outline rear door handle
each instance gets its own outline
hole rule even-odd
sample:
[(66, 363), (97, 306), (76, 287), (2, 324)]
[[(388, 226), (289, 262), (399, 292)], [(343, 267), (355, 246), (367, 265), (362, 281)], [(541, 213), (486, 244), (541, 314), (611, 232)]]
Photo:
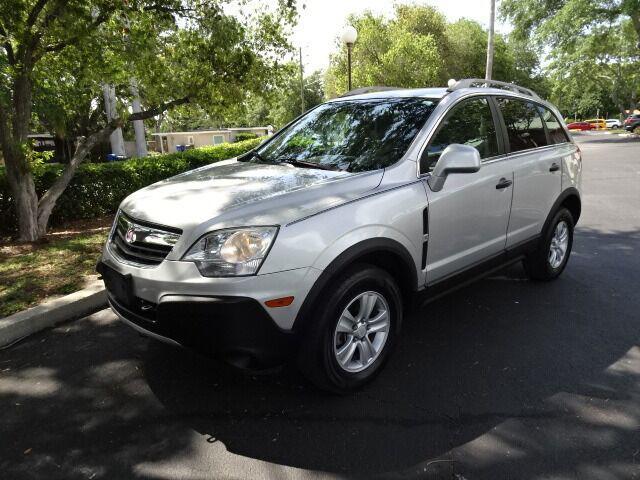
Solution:
[(555, 172), (559, 170), (560, 170), (560, 166), (556, 163), (553, 163), (549, 169), (550, 172)]
[(505, 178), (501, 178), (497, 185), (496, 184), (496, 189), (503, 189), (508, 187), (512, 185), (513, 182), (512, 181)]

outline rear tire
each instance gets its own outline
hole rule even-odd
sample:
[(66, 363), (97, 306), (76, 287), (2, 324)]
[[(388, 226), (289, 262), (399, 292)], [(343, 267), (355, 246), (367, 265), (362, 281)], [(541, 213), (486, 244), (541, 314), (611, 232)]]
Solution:
[(537, 250), (528, 257), (525, 261), (525, 267), (530, 277), (535, 280), (546, 281), (552, 280), (558, 277), (563, 271), (569, 259), (572, 247), (574, 226), (574, 220), (572, 215), (569, 210), (565, 208), (561, 208), (556, 213), (546, 229), (543, 233)]
[(378, 267), (366, 264), (359, 264), (350, 268), (336, 279), (328, 289), (324, 291), (315, 306), (313, 316), (302, 336), (298, 357), (299, 368), (319, 388), (335, 393), (344, 394), (360, 388), (374, 378), (382, 368), (394, 346), (402, 318), (402, 300), (399, 288), (391, 275)]

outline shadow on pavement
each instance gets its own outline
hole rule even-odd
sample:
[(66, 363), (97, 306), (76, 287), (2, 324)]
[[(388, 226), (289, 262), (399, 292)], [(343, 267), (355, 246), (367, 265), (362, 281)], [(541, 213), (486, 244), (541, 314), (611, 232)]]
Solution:
[(158, 399), (174, 415), (190, 418), (190, 427), (223, 442), (229, 451), (246, 456), (297, 467), (358, 474), (402, 470), (474, 439), (510, 417), (546, 417), (549, 407), (542, 401), (558, 392), (591, 393), (588, 381), (627, 352), (640, 338), (637, 314), (640, 298), (624, 295), (623, 284), (631, 294), (629, 279), (638, 279), (637, 261), (631, 252), (640, 242), (639, 234), (609, 235), (583, 230), (579, 233), (571, 265), (560, 280), (550, 283), (526, 282), (521, 266), (510, 269), (505, 275), (482, 281), (427, 306), (405, 323), (402, 338), (389, 364), (376, 381), (360, 393), (345, 398), (320, 394), (292, 371), (269, 377), (241, 377), (195, 357), (157, 345), (150, 349), (145, 360), (145, 377)]
[[(9, 478), (217, 478), (211, 469), (220, 468), (219, 442), (231, 453), (276, 464), (366, 477), (373, 473), (413, 477), (425, 471), (431, 458), (451, 459), (478, 478), (508, 478), (514, 467), (519, 479), (547, 477), (577, 471), (582, 464), (600, 456), (604, 463), (628, 462), (639, 444), (640, 411), (623, 409), (639, 379), (632, 372), (602, 372), (638, 345), (640, 300), (636, 290), (640, 282), (640, 232), (603, 232), (581, 228), (576, 237), (572, 259), (564, 275), (554, 283), (530, 283), (519, 265), (500, 275), (477, 283), (426, 306), (406, 322), (395, 353), (377, 380), (355, 396), (339, 397), (319, 393), (292, 369), (265, 376), (242, 375), (217, 363), (140, 337), (105, 313), (49, 331), (0, 354), (0, 470)], [(621, 402), (618, 417), (605, 408), (600, 416), (563, 401), (562, 392)], [(522, 453), (507, 460), (498, 448), (459, 453), (472, 441), (488, 434), (499, 447)], [(165, 462), (179, 466), (161, 476), (140, 471), (139, 465)], [(577, 436), (589, 448), (579, 449), (562, 434), (567, 421), (577, 422)], [(616, 377), (605, 383), (603, 375)], [(534, 426), (544, 425), (544, 435)], [(245, 478), (231, 472), (226, 477)]]

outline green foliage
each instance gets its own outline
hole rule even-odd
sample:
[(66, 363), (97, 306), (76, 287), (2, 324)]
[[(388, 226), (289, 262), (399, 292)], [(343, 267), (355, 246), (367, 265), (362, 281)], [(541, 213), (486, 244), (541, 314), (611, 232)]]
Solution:
[[(116, 211), (119, 204), (127, 195), (150, 184), (192, 169), (215, 162), (237, 156), (255, 147), (262, 139), (254, 139), (236, 143), (229, 143), (208, 147), (120, 162), (102, 163), (90, 163), (81, 165), (73, 179), (57, 203), (50, 219), (53, 225), (66, 221), (85, 218), (91, 218)], [(16, 221), (13, 200), (7, 183), (4, 168), (0, 168), (0, 233), (13, 233), (16, 228)], [(58, 164), (41, 164), (34, 167), (34, 178), (38, 193), (45, 191), (61, 173), (63, 167)]]
[(235, 135), (235, 143), (240, 142), (248, 140), (250, 140), (258, 138), (258, 135), (254, 133), (248, 132), (240, 132)]
[[(350, 22), (358, 31), (358, 39), (353, 48), (352, 61), (353, 88), (376, 85), (405, 87), (423, 87), (444, 86), (449, 78), (485, 77), (487, 32), (478, 22), (464, 19), (448, 24), (443, 15), (433, 7), (416, 5), (396, 5), (394, 17), (390, 19), (367, 12), (350, 18)], [(538, 90), (544, 95), (549, 90), (540, 74), (537, 54), (523, 42), (496, 34), (493, 76), (496, 80), (513, 81)], [(346, 53), (344, 46), (336, 41), (336, 52), (332, 57), (326, 80), (326, 94), (332, 98), (346, 91), (347, 79)]]
[[(234, 126), (261, 126), (272, 125), (277, 128), (281, 128), (302, 113), (300, 81), (300, 71), (297, 63), (288, 63), (283, 65), (280, 71), (265, 83), (261, 92), (247, 92), (242, 102), (238, 103), (235, 109), (229, 111), (224, 124)], [(304, 77), (303, 86), (304, 105), (307, 110), (325, 101), (323, 87), (323, 77), (321, 72), (316, 71)]]
[(617, 111), (623, 116), (625, 110), (634, 110), (640, 99), (640, 0), (562, 0), (551, 2), (544, 0), (533, 0), (525, 2), (517, 0), (504, 0), (501, 5), (501, 14), (514, 25), (513, 35), (521, 41), (532, 44), (541, 52), (546, 52), (552, 93), (550, 98), (565, 112), (573, 116), (595, 116), (598, 109), (601, 113)]
[[(63, 139), (87, 136), (105, 125), (102, 85), (108, 83), (115, 85), (121, 116), (127, 117), (131, 100), (130, 81), (136, 79), (144, 109), (189, 95), (191, 105), (208, 112), (208, 119), (219, 119), (249, 92), (261, 92), (263, 85), (282, 67), (277, 60), (289, 51), (287, 36), (296, 12), (295, 4), (287, 0), (279, 0), (249, 15), (230, 15), (226, 0), (171, 0), (160, 2), (153, 0), (128, 1), (124, 0), (50, 0), (44, 3), (33, 0), (7, 0), (0, 3), (0, 38), (4, 28), (8, 33), (7, 42), (13, 45), (14, 56), (25, 47), (32, 35), (39, 43), (33, 54), (32, 95), (34, 131), (47, 130)], [(17, 60), (10, 66), (8, 51), (0, 47), (0, 85), (12, 95), (12, 83), (19, 70)], [(30, 27), (30, 14), (36, 13), (35, 24)], [(210, 121), (204, 126), (209, 127), (219, 122)], [(12, 111), (7, 97), (6, 111)]]

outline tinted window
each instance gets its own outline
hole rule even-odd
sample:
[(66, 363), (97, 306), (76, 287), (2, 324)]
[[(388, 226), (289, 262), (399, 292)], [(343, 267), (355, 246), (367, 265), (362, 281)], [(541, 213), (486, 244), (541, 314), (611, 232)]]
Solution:
[(550, 110), (542, 106), (538, 106), (538, 109), (542, 117), (547, 128), (547, 131), (549, 135), (549, 139), (551, 144), (555, 144), (568, 142), (569, 140), (567, 137), (565, 132), (557, 118)]
[(502, 98), (497, 100), (500, 106), (507, 129), (510, 151), (514, 152), (544, 146), (548, 144), (542, 120), (536, 107), (533, 103), (511, 99)]
[(387, 98), (364, 100), (347, 100), (324, 104), (312, 110), (258, 151), (258, 155), (251, 158), (251, 162), (288, 163), (299, 166), (307, 166), (356, 172), (378, 169), (392, 165), (400, 159), (437, 104), (437, 100), (422, 98)]
[(498, 154), (498, 146), (495, 125), (492, 117), (492, 113), (487, 100), (483, 98), (479, 98), (465, 101), (453, 108), (438, 128), (437, 132), (428, 145), (421, 159), (421, 172), (425, 173), (432, 170), (444, 149), (451, 144), (463, 144), (475, 147), (480, 153), (481, 158), (489, 158)]

